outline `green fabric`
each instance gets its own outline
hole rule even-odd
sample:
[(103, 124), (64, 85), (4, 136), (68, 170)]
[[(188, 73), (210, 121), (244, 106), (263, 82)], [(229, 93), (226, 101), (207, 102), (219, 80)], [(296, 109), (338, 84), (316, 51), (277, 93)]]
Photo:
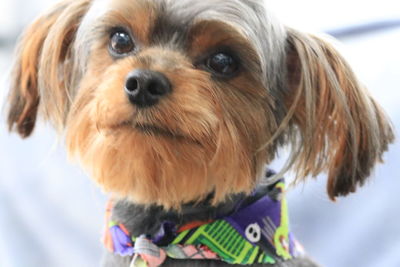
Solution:
[[(227, 222), (223, 220), (217, 220), (215, 222), (201, 226), (194, 231), (188, 230), (179, 234), (172, 244), (177, 245), (179, 244), (184, 245), (202, 245), (206, 246), (217, 254), (225, 262), (233, 264), (243, 264), (266, 263), (274, 264), (276, 262), (272, 255), (268, 255), (257, 246), (254, 246), (243, 237)], [(183, 239), (188, 240), (183, 243), (181, 243)]]

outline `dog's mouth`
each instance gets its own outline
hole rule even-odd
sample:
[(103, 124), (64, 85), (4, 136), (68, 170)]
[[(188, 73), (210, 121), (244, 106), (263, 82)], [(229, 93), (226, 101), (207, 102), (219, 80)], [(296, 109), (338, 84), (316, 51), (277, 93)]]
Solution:
[(200, 142), (192, 138), (178, 132), (172, 131), (168, 129), (151, 124), (135, 124), (134, 127), (136, 130), (146, 135), (153, 136), (159, 136), (180, 141), (184, 141), (198, 145), (200, 145)]
[(187, 141), (191, 143), (196, 143), (194, 144), (200, 145), (200, 142), (191, 137), (187, 136), (176, 131), (171, 130), (154, 124), (146, 123), (137, 123), (130, 121), (126, 121), (116, 126), (110, 127), (113, 129), (125, 128), (132, 129), (136, 130), (136, 131), (148, 136), (159, 137), (165, 137), (171, 139), (183, 141)]
[(134, 124), (134, 128), (138, 131), (146, 135), (157, 136), (164, 136), (166, 137), (178, 139), (185, 138), (183, 135), (179, 134), (176, 133), (167, 129), (151, 124)]

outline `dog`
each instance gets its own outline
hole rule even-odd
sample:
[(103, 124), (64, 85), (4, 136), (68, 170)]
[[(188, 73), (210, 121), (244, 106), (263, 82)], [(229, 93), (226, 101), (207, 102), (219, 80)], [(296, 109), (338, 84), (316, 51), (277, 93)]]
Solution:
[[(327, 193), (332, 200), (356, 191), (358, 186), (362, 186), (394, 138), (392, 126), (384, 112), (360, 82), (344, 59), (330, 43), (319, 37), (301, 32), (284, 25), (269, 12), (262, 0), (64, 0), (36, 20), (25, 32), (20, 40), (12, 75), (8, 114), (9, 130), (18, 132), (24, 139), (32, 134), (37, 117), (49, 121), (66, 141), (66, 146), (71, 158), (76, 158), (100, 187), (112, 196), (107, 211), (107, 224), (104, 239), (107, 251), (102, 266), (228, 266), (232, 264), (254, 266), (317, 266), (306, 254), (289, 229), (283, 174), (290, 170), (295, 173), (298, 182), (325, 172), (328, 176)], [(291, 152), (287, 164), (278, 174), (265, 167), (276, 157), (277, 149), (289, 145)]]

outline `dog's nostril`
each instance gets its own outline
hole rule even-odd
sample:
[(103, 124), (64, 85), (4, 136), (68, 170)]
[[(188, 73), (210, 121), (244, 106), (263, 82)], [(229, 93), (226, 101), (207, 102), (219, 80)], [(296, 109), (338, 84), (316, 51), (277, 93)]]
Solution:
[(161, 96), (165, 94), (166, 92), (165, 86), (159, 81), (151, 81), (148, 85), (148, 92), (153, 96)]
[(139, 90), (139, 83), (137, 79), (135, 78), (130, 78), (126, 83), (126, 89), (127, 91), (132, 93), (138, 90)]

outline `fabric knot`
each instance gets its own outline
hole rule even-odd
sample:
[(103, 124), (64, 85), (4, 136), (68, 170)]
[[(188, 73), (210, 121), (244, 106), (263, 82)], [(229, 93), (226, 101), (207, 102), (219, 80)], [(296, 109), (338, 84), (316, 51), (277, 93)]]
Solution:
[(135, 240), (134, 248), (133, 249), (134, 255), (133, 259), (131, 263), (131, 267), (157, 267), (161, 265), (166, 259), (166, 252), (162, 249), (156, 245), (149, 239), (143, 235)]

